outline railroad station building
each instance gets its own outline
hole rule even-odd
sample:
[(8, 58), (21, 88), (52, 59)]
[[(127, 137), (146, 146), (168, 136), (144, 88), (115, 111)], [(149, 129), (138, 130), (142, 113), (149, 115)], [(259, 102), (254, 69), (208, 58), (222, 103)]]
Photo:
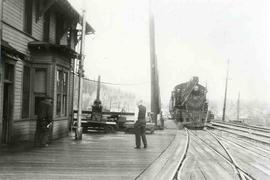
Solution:
[[(4, 144), (15, 143), (19, 141), (33, 141), (36, 127), (36, 112), (40, 99), (45, 96), (49, 96), (53, 98), (53, 127), (51, 139), (55, 139), (67, 135), (72, 114), (73, 74), (72, 76), (74, 60), (79, 58), (79, 54), (74, 50), (79, 41), (81, 31), (77, 29), (78, 25), (82, 23), (82, 18), (79, 13), (75, 10), (67, 0), (0, 0), (1, 6), (1, 50), (0, 73), (0, 144)], [(94, 29), (86, 22), (86, 34), (94, 33)]]

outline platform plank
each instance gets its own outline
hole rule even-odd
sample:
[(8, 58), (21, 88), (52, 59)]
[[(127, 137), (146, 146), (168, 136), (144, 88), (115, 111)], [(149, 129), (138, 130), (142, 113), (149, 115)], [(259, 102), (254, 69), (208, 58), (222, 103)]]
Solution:
[(135, 142), (135, 138), (133, 134), (126, 134), (119, 132), (115, 134), (92, 134), (94, 133), (83, 134), (83, 141), (75, 141), (73, 137), (66, 138), (53, 142), (49, 147), (24, 149), (17, 151), (7, 150), (9, 149), (0, 150), (0, 179), (89, 179), (93, 180), (100, 179), (134, 179), (165, 150), (173, 139), (176, 133), (176, 130), (165, 130), (163, 131), (158, 131), (153, 134), (147, 136), (148, 144), (149, 144), (147, 149), (134, 150)]

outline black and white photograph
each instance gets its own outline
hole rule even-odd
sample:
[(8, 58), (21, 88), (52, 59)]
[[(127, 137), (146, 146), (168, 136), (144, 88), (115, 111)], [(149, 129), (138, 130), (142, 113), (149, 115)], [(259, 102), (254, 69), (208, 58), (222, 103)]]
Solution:
[(270, 178), (270, 0), (0, 0), (0, 132), (0, 180), (266, 180)]

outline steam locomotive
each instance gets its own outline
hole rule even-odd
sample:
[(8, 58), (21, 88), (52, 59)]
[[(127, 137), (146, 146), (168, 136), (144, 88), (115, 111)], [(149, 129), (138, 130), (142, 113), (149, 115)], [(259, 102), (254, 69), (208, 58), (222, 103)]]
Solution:
[(204, 127), (205, 125), (208, 114), (208, 104), (206, 99), (207, 89), (207, 88), (199, 84), (199, 80), (198, 77), (193, 77), (190, 81), (176, 85), (171, 95), (169, 110), (171, 115), (173, 119), (175, 119), (180, 128), (187, 127), (187, 128), (196, 129), (200, 129)]

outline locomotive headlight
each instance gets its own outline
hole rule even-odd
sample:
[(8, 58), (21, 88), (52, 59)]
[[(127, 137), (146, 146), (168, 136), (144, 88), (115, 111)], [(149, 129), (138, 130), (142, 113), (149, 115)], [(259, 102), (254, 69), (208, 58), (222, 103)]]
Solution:
[(199, 89), (199, 87), (197, 85), (194, 87), (194, 91), (198, 91)]

